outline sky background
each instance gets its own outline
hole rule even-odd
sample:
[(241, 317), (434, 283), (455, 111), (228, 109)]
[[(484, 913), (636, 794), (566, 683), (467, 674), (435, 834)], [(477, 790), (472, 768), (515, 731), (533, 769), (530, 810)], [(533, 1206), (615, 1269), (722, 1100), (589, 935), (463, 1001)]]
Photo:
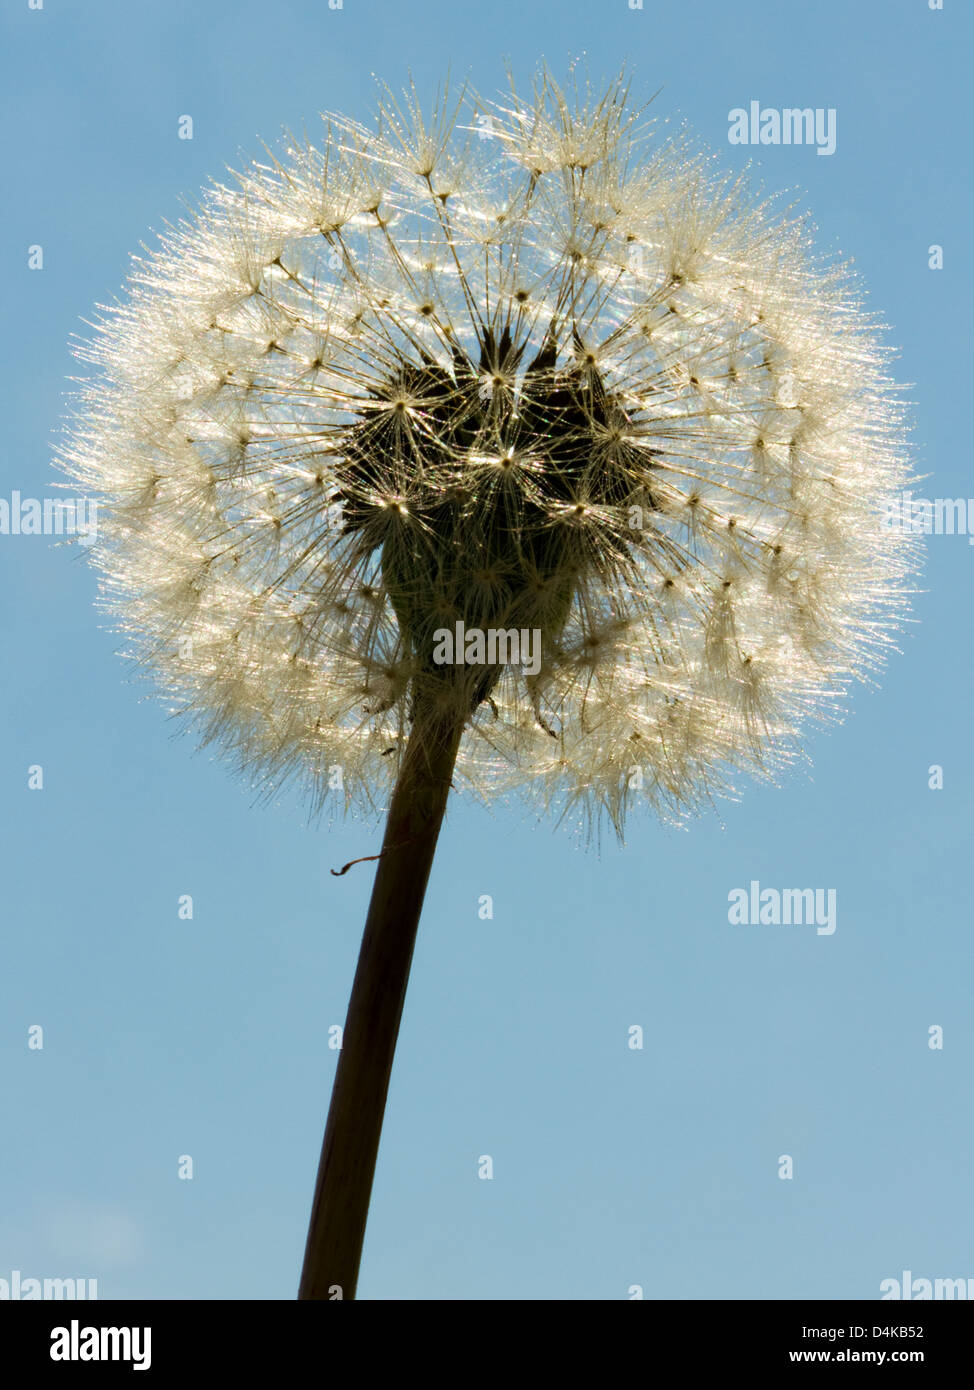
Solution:
[[(970, 835), (972, 791), (970, 608), (974, 554), (965, 535), (932, 536), (913, 625), (876, 689), (860, 688), (843, 725), (809, 739), (813, 768), (743, 794), (681, 831), (634, 819), (625, 849), (581, 850), (564, 830), (455, 801), (445, 827), (421, 925), (386, 1116), (359, 1286), (362, 1299), (568, 1299), (681, 1298), (877, 1298), (887, 1277), (974, 1277)], [(328, 869), (378, 849), (378, 831), (361, 824), (311, 826), (296, 796), (259, 806), (226, 765), (173, 734), (162, 705), (133, 684), (95, 605), (96, 576), (77, 551), (43, 536), (0, 536), (4, 678), (0, 689), (3, 945), (0, 986), (0, 1276), (97, 1278), (100, 1298), (294, 1298), (335, 1062), (327, 1028), (343, 1020), (373, 875), (369, 864), (334, 879)], [(747, 164), (768, 190), (794, 190), (815, 216), (822, 246), (853, 258), (901, 353), (895, 372), (911, 385), (917, 464), (931, 497), (973, 496), (968, 368), (971, 353), (970, 6), (957, 0), (816, 0), (551, 3), (547, 0), (346, 0), (339, 11), (318, 0), (43, 0), (2, 0), (4, 408), (1, 496), (57, 497), (51, 454), (75, 363), (68, 342), (121, 287), (132, 254), (211, 176), (329, 108), (368, 119), (375, 75), (431, 95), (447, 67), (491, 96), (503, 85), (505, 56), (523, 81), (543, 54), (557, 71), (583, 51), (596, 81), (630, 62), (635, 88), (676, 125), (685, 120), (732, 170)], [(838, 149), (828, 158), (808, 146), (743, 148), (727, 143), (728, 112), (755, 99), (765, 106), (835, 107)], [(728, 892), (750, 882), (837, 889), (838, 930), (728, 924)], [(28, 270), (28, 246), (44, 246), (44, 270)], [(179, 895), (193, 895), (193, 920), (178, 919)], [(479, 920), (479, 895), (493, 895), (494, 919)], [(193, 115), (194, 139), (176, 138), (181, 115)], [(944, 269), (928, 269), (930, 245), (944, 246)], [(28, 1028), (41, 1024), (44, 1050), (28, 1049)], [(27, 788), (32, 764), (43, 765), (43, 791)], [(177, 1177), (182, 1154), (194, 1158), (193, 1181)], [(793, 1156), (794, 1179), (778, 1178), (781, 1154)], [(643, 1050), (627, 1047), (630, 1025), (644, 1029)], [(928, 788), (930, 765), (943, 766), (943, 789)], [(944, 1028), (943, 1050), (927, 1046), (932, 1024)], [(493, 1180), (477, 1178), (483, 1154), (493, 1157)]]

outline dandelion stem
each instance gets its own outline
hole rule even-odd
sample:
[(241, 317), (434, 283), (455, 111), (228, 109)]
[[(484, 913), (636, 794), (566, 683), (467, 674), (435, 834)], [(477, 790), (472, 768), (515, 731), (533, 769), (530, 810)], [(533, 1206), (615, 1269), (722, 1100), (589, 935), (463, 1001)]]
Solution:
[(384, 1111), (419, 919), (465, 720), (454, 712), (443, 714), (418, 699), (402, 767), (392, 798), (350, 1000), (319, 1165), (298, 1299), (303, 1300), (354, 1299)]

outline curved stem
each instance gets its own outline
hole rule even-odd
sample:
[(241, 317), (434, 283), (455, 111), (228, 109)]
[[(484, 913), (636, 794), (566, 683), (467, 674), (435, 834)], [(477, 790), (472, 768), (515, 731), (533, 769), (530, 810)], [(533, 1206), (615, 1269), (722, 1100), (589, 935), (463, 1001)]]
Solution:
[(354, 980), (320, 1159), (298, 1298), (304, 1300), (354, 1299), (386, 1099), (420, 914), (465, 721), (418, 703), (400, 773), (393, 794)]

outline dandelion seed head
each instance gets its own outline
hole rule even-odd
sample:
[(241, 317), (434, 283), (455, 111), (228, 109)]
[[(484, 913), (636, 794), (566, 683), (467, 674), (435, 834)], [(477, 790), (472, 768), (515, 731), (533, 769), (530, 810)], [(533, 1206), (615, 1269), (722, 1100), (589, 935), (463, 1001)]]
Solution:
[[(346, 806), (379, 813), (395, 781), (418, 692), (466, 721), (456, 779), (486, 799), (509, 792), (593, 829), (605, 819), (619, 832), (640, 805), (675, 820), (734, 790), (737, 775), (772, 776), (800, 755), (809, 722), (837, 717), (852, 681), (871, 675), (889, 652), (918, 566), (918, 538), (880, 526), (884, 501), (911, 480), (904, 412), (880, 324), (864, 312), (850, 271), (816, 255), (808, 222), (753, 194), (743, 177), (719, 174), (684, 135), (660, 141), (622, 78), (596, 91), (575, 72), (563, 88), (542, 67), (528, 98), (512, 90), (496, 102), (446, 90), (428, 113), (415, 93), (383, 91), (371, 126), (329, 115), (317, 143), (297, 137), (203, 194), (199, 210), (136, 262), (122, 303), (108, 311), (81, 355), (99, 370), (84, 387), (60, 461), (99, 502), (98, 562), (109, 608), (178, 714), (270, 791), (297, 776), (321, 809), (337, 764)], [(541, 667), (437, 665), (435, 633), (455, 626), (539, 633)]]

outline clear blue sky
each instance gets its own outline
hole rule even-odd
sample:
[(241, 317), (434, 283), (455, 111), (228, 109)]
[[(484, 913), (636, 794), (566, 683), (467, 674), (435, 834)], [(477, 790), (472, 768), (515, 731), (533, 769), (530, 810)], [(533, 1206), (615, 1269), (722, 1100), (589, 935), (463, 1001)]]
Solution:
[[(970, 840), (972, 791), (970, 615), (974, 553), (965, 536), (932, 536), (917, 620), (877, 689), (860, 689), (845, 724), (810, 741), (814, 770), (744, 794), (682, 832), (634, 822), (626, 850), (580, 851), (565, 833), (457, 803), (447, 820), (417, 948), (382, 1143), (359, 1290), (361, 1298), (624, 1298), (635, 1284), (650, 1298), (877, 1298), (885, 1277), (974, 1277)], [(310, 826), (297, 799), (256, 807), (225, 766), (173, 735), (162, 708), (131, 683), (94, 606), (95, 576), (81, 558), (45, 537), (0, 536), (4, 669), (0, 755), (4, 930), (0, 1002), (0, 1276), (98, 1277), (100, 1297), (294, 1298), (335, 1059), (326, 1030), (343, 1018), (372, 876), (367, 864), (336, 880), (328, 869), (378, 848), (370, 826)], [(584, 50), (595, 78), (632, 63), (636, 88), (740, 168), (751, 155), (767, 188), (801, 192), (826, 245), (854, 258), (902, 353), (897, 373), (912, 386), (919, 466), (932, 496), (974, 497), (967, 372), (971, 349), (970, 6), (962, 0), (828, 0), (557, 3), (552, 0), (348, 0), (335, 12), (321, 0), (45, 0), (42, 12), (5, 0), (3, 14), (5, 428), (0, 495), (57, 496), (49, 454), (75, 364), (68, 339), (120, 287), (132, 253), (211, 175), (327, 108), (368, 116), (372, 74), (431, 91), (448, 65), (489, 94), (502, 85), (505, 55), (523, 78), (543, 53), (555, 67)], [(728, 925), (727, 894), (750, 882), (837, 889), (838, 930)], [(837, 151), (728, 145), (728, 111), (750, 103), (837, 109)], [(44, 271), (27, 270), (27, 247), (44, 245)], [(179, 895), (194, 896), (194, 920), (177, 918)], [(494, 896), (494, 920), (478, 919), (478, 897)], [(194, 1180), (178, 1180), (179, 1155), (193, 1156)], [(28, 1028), (43, 1025), (44, 1050), (28, 1050)], [(477, 1179), (480, 1155), (493, 1156), (494, 1180)], [(176, 138), (182, 114), (194, 117), (194, 140)], [(44, 790), (27, 789), (32, 764), (44, 766)], [(794, 1179), (778, 1179), (780, 1154), (794, 1157)], [(943, 790), (928, 789), (930, 765), (943, 765)], [(944, 246), (944, 269), (927, 268), (933, 243)], [(626, 1046), (631, 1024), (644, 1028), (642, 1051)], [(943, 1050), (927, 1047), (932, 1024), (944, 1028)]]

